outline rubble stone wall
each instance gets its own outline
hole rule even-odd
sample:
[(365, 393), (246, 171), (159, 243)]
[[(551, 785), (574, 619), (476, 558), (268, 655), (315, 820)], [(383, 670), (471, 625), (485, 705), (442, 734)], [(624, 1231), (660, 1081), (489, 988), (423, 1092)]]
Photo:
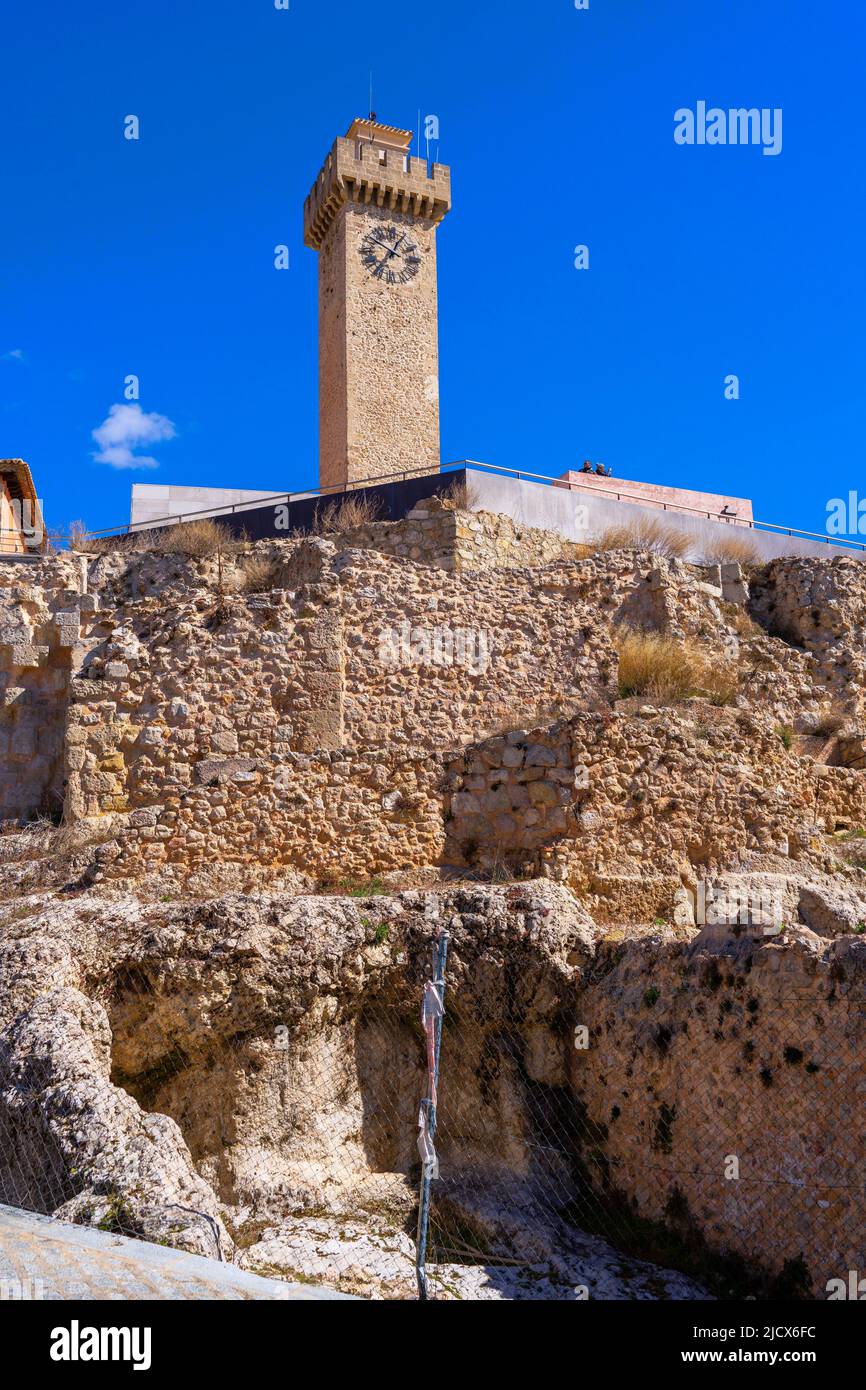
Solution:
[(584, 894), (594, 911), (609, 919), (647, 920), (675, 911), (679, 891), (740, 855), (755, 853), (795, 860), (808, 854), (818, 835), (866, 823), (866, 783), (858, 771), (820, 765), (789, 750), (770, 720), (704, 705), (687, 718), (680, 712), (647, 706), (643, 711), (577, 715), (549, 726), (515, 731), (477, 743), (450, 761), (447, 771), (447, 861), (487, 868), (521, 868), (525, 873), (552, 872)]
[[(510, 727), (517, 720), (609, 698), (616, 659), (609, 638), (594, 624), (587, 603), (563, 602), (557, 585), (548, 593), (542, 577), (532, 590), (529, 571), (481, 571), (469, 585), (454, 575), (409, 563), (398, 568), (384, 556), (320, 540), (284, 543), (273, 554), (283, 564), (277, 587), (261, 594), (215, 593), (212, 571), (189, 593), (169, 575), (165, 556), (136, 560), (133, 601), (118, 566), (100, 562), (101, 588), (80, 673), (72, 683), (66, 762), (68, 819), (123, 815), (123, 849), (110, 872), (124, 875), (170, 863), (198, 868), (209, 857), (254, 869), (293, 865), (325, 877), (341, 859), (347, 875), (436, 862), (443, 847), (441, 772), (443, 751), (466, 743), (478, 728)], [(173, 604), (165, 605), (166, 582), (176, 584)]]
[[(862, 692), (857, 665), (866, 592), (863, 566), (846, 559), (781, 561), (745, 575), (736, 564), (701, 568), (633, 551), (590, 555), (548, 533), (522, 532), (510, 519), (463, 511), (447, 500), (423, 503), (409, 519), (344, 537), (267, 542), (217, 560), (135, 551), (89, 559), (63, 554), (7, 569), (0, 591), (0, 652), (7, 758), (0, 783), (0, 813), (12, 820), (61, 809), (68, 822), (115, 817), (120, 852), (105, 849), (105, 872), (128, 877), (166, 865), (197, 870), (209, 861), (261, 876), (289, 865), (322, 879), (343, 870), (348, 877), (440, 863), (487, 868), (501, 862), (553, 873), (629, 915), (671, 902), (699, 868), (744, 853), (810, 856), (815, 837), (866, 825), (862, 778), (864, 729), (849, 727), (831, 742), (791, 735), (788, 723), (819, 718), (844, 691), (851, 710)], [(617, 701), (617, 630), (622, 626), (701, 644), (713, 655), (742, 647), (740, 692), (732, 708)], [(244, 567), (250, 555), (271, 562), (268, 583), (245, 588)], [(800, 633), (801, 643), (766, 634), (781, 622)]]
[(70, 682), (74, 670), (82, 626), (87, 624), (90, 597), (83, 592), (83, 570), (74, 556), (55, 560), (6, 562), (0, 570), (0, 821), (14, 821), (42, 816), (58, 820), (63, 812), (64, 735)]
[(401, 521), (390, 523), (374, 523), (341, 532), (340, 540), (342, 545), (375, 550), (400, 558), (454, 571), (470, 571), (541, 566), (557, 561), (584, 558), (588, 548), (550, 531), (519, 525), (508, 516), (462, 509), (446, 496), (427, 499), (421, 502)]
[(774, 561), (756, 575), (751, 597), (751, 610), (756, 619), (774, 635), (811, 653), (814, 657), (819, 677), (842, 693), (856, 693), (860, 715), (866, 714), (862, 689), (866, 680), (866, 567), (862, 560), (840, 556), (832, 561), (787, 558)]

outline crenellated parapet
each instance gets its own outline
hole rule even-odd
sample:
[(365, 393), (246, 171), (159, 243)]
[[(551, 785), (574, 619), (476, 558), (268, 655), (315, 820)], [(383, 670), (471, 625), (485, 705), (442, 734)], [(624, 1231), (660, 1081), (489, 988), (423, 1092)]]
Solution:
[(319, 251), (340, 208), (345, 204), (370, 205), (427, 219), (435, 225), (442, 220), (451, 207), (451, 172), (449, 167), (410, 155), (406, 149), (394, 144), (347, 136), (336, 140), (323, 165), (304, 206), (304, 242), (308, 246)]

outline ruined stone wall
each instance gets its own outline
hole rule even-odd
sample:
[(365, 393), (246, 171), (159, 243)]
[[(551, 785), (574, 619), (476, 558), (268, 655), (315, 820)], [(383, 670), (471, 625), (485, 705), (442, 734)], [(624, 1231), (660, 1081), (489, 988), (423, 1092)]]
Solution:
[(453, 575), (359, 550), (340, 551), (329, 541), (283, 542), (278, 586), (262, 594), (216, 593), (213, 567), (191, 579), (189, 565), (165, 557), (139, 556), (124, 574), (116, 561), (99, 563), (102, 591), (82, 668), (72, 687), (67, 740), (67, 818), (122, 815), (122, 853), (104, 858), (112, 875), (123, 876), (169, 863), (196, 869), (212, 858), (263, 874), (287, 864), (319, 878), (341, 870), (349, 877), (437, 862), (443, 847), (441, 768), (443, 750), (467, 742), (475, 730), (501, 727), (575, 702), (592, 703), (608, 693), (615, 660), (609, 640), (595, 628), (585, 609), (533, 588), (529, 573), (483, 572), (468, 587)]
[(487, 868), (520, 868), (527, 873), (550, 871), (573, 885), (603, 919), (651, 920), (660, 913), (671, 915), (684, 886), (693, 889), (700, 877), (746, 854), (767, 854), (786, 860), (808, 855), (819, 834), (866, 823), (866, 783), (857, 771), (821, 766), (789, 749), (768, 719), (703, 704), (688, 719), (680, 712), (647, 706), (641, 711), (586, 715), (481, 741), (450, 762), (447, 775), (448, 861)]
[[(849, 729), (831, 744), (791, 733), (788, 722), (818, 718), (835, 690), (814, 652), (768, 636), (745, 615), (750, 586), (737, 566), (696, 568), (635, 552), (560, 557), (546, 564), (486, 563), (484, 548), (517, 535), (512, 523), (461, 512), (446, 504), (423, 520), (436, 520), (424, 561), (324, 538), (270, 542), (217, 561), (131, 551), (89, 561), (86, 582), (77, 557), (54, 557), (31, 569), (30, 599), (8, 599), (9, 706), (32, 706), (41, 744), (32, 769), (26, 719), (5, 771), (7, 816), (32, 816), (51, 798), (71, 822), (116, 817), (121, 852), (104, 851), (105, 872), (122, 877), (168, 864), (197, 870), (210, 859), (259, 878), (288, 865), (319, 879), (344, 870), (347, 878), (444, 862), (487, 870), (500, 863), (556, 874), (605, 904), (602, 915), (648, 916), (670, 904), (697, 867), (741, 854), (812, 855), (814, 836), (865, 825), (861, 736)], [(692, 699), (678, 710), (617, 704), (616, 630), (622, 625), (701, 644), (710, 655), (739, 660), (741, 683), (735, 706), (722, 709)], [(471, 538), (464, 571), (428, 563), (446, 528), (465, 525)], [(839, 614), (854, 610), (861, 567), (842, 560), (826, 568), (849, 585)], [(269, 558), (267, 581), (243, 587), (248, 558)], [(766, 586), (755, 572), (751, 607), (766, 620)], [(405, 532), (417, 519), (371, 529), (374, 541)]]
[[(456, 571), (471, 571), (542, 566), (558, 561), (582, 559), (588, 548), (552, 532), (518, 525), (508, 516), (470, 510), (446, 496), (424, 499), (403, 520), (391, 523), (375, 522), (343, 531), (339, 537), (341, 545), (375, 550), (403, 559)], [(323, 504), (322, 517), (327, 522), (329, 504)]]
[(198, 874), (212, 892), (215, 884), (250, 889), (289, 869), (313, 883), (359, 885), (387, 872), (407, 872), (440, 860), (444, 841), (440, 792), (441, 770), (432, 758), (401, 759), (388, 749), (369, 749), (365, 755), (349, 750), (246, 759), (209, 757), (194, 764), (192, 786), (169, 783), (153, 792), (161, 798), (123, 816), (114, 843), (99, 854), (101, 879), (131, 879), (168, 870), (180, 880)]
[(818, 678), (842, 695), (854, 698), (857, 712), (862, 716), (866, 713), (862, 690), (866, 681), (866, 567), (861, 559), (838, 557), (829, 561), (799, 558), (777, 559), (757, 573), (752, 589), (751, 610), (756, 619), (775, 636), (803, 648), (814, 656)]
[(341, 601), (346, 637), (345, 686), (345, 742), (362, 748), (370, 743), (443, 750), (466, 743), (480, 731), (487, 732), (609, 697), (617, 660), (612, 645), (587, 602), (567, 601), (546, 590), (543, 572), (480, 570), (467, 581), (410, 564), (397, 567), (378, 557), (356, 555), (338, 561), (343, 582)]
[(69, 687), (78, 654), (82, 630), (86, 628), (93, 600), (86, 594), (82, 568), (75, 556), (54, 560), (7, 562), (0, 568), (0, 821), (14, 821), (42, 816), (59, 820), (63, 810), (64, 737)]

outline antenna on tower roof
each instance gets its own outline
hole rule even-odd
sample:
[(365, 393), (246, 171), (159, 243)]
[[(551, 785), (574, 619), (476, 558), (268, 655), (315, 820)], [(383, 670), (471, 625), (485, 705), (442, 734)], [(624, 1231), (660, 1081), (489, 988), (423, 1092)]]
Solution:
[(371, 122), (374, 122), (376, 118), (376, 114), (373, 108), (373, 72), (371, 69), (370, 74), (370, 89), (369, 112), (369, 118)]

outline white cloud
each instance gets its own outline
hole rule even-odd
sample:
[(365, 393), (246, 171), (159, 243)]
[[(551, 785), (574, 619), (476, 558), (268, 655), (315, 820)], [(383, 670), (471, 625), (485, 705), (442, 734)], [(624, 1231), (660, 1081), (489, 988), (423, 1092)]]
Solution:
[(96, 461), (118, 469), (153, 469), (159, 466), (158, 461), (149, 455), (139, 455), (134, 452), (138, 446), (152, 444), (174, 438), (176, 434), (175, 426), (168, 418), (155, 412), (144, 413), (139, 404), (113, 404), (102, 424), (92, 431), (92, 436), (101, 449), (93, 455)]
[(15, 348), (4, 353), (2, 359), (5, 361), (18, 361), (22, 363), (26, 361), (26, 356), (24, 350), (21, 348)]

